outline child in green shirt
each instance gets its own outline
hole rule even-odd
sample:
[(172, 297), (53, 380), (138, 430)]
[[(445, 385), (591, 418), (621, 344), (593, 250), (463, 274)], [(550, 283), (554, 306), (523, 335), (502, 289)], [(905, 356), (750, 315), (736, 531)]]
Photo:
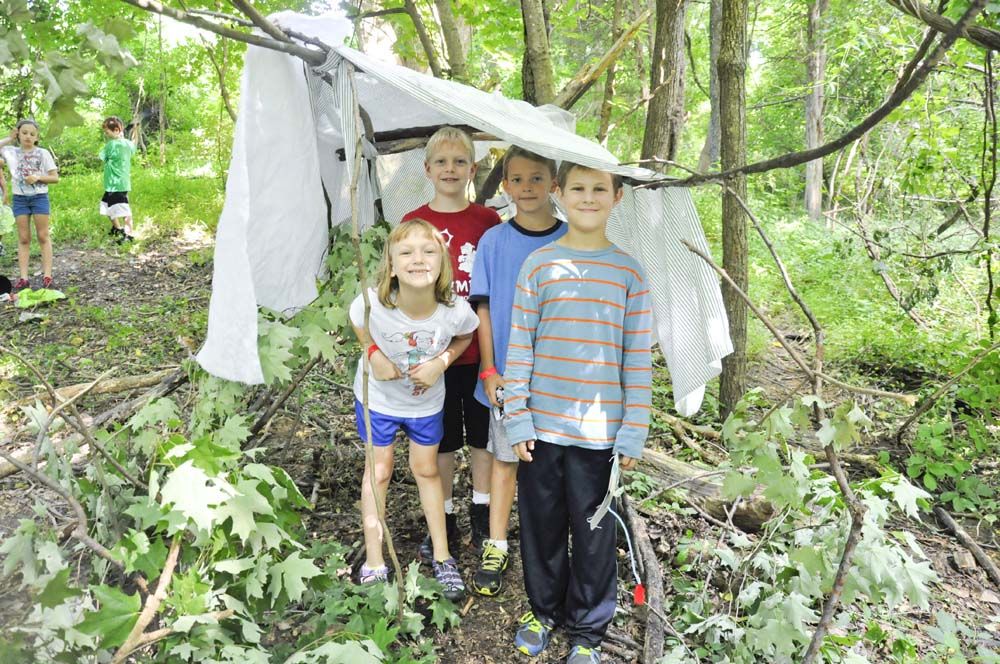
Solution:
[(104, 164), (104, 186), (105, 192), (100, 204), (100, 213), (110, 218), (112, 225), (109, 233), (119, 243), (133, 240), (132, 215), (128, 195), (131, 187), (130, 178), (131, 159), (136, 149), (135, 143), (123, 137), (123, 124), (121, 119), (112, 115), (103, 122), (103, 130), (107, 141), (101, 150), (99, 155)]

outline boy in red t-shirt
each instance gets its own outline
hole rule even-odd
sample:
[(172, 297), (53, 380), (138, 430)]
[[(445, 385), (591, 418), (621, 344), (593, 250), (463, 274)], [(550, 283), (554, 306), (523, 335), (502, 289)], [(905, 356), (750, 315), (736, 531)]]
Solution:
[[(405, 215), (402, 220), (424, 219), (440, 230), (448, 244), (454, 275), (453, 287), (456, 295), (467, 299), (470, 293), (471, 278), (477, 245), (482, 235), (501, 221), (495, 211), (469, 201), (468, 186), (476, 171), (474, 147), (468, 133), (453, 127), (442, 127), (429, 139), (426, 147), (425, 169), (436, 193), (429, 203)], [(478, 380), (479, 348), (474, 336), (471, 346), (445, 371), (444, 437), (439, 445), (438, 464), (445, 503), (446, 522), (449, 542), (457, 542), (459, 536), (453, 500), (453, 481), (456, 464), (455, 453), (467, 441), (469, 445), (473, 490), (470, 518), (472, 541), (478, 552), (489, 535), (489, 509), (492, 457), (487, 450), (490, 410), (475, 399), (474, 392)], [(428, 535), (421, 547), (420, 556), (429, 561), (432, 552)]]

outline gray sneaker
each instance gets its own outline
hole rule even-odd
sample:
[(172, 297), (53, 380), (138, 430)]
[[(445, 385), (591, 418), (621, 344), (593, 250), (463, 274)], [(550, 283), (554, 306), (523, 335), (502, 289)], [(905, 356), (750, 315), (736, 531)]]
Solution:
[(443, 594), (445, 598), (453, 602), (457, 602), (463, 598), (465, 594), (465, 586), (458, 568), (457, 562), (454, 558), (450, 558), (444, 561), (433, 561), (432, 565), (435, 578), (444, 588)]

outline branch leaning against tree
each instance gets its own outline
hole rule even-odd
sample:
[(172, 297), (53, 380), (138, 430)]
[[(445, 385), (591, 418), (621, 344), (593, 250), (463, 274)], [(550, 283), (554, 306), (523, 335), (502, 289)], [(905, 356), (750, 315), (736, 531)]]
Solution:
[[(922, 21), (931, 28), (939, 32), (945, 33), (952, 29), (954, 24), (951, 20), (939, 14), (929, 7), (918, 0), (886, 0), (888, 4), (905, 13)], [(1000, 32), (983, 27), (970, 25), (962, 32), (961, 36), (979, 47), (991, 50), (1000, 51)]]
[[(688, 187), (726, 179), (741, 173), (750, 174), (760, 173), (780, 168), (790, 168), (826, 156), (844, 148), (864, 135), (885, 118), (915, 92), (962, 33), (983, 9), (987, 0), (972, 0), (968, 9), (959, 21), (941, 38), (933, 52), (917, 67), (905, 82), (899, 81), (888, 99), (857, 125), (832, 141), (813, 149), (790, 153), (725, 171), (692, 176), (683, 179), (659, 181), (644, 186), (653, 188), (664, 187)], [(906, 70), (912, 69), (907, 65)]]

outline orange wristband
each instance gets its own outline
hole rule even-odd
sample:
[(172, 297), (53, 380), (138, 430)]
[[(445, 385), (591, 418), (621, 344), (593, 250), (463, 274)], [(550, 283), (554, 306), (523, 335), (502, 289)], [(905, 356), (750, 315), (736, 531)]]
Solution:
[(484, 380), (489, 377), (493, 375), (497, 375), (498, 372), (495, 366), (484, 370), (480, 372), (478, 376), (480, 380)]

